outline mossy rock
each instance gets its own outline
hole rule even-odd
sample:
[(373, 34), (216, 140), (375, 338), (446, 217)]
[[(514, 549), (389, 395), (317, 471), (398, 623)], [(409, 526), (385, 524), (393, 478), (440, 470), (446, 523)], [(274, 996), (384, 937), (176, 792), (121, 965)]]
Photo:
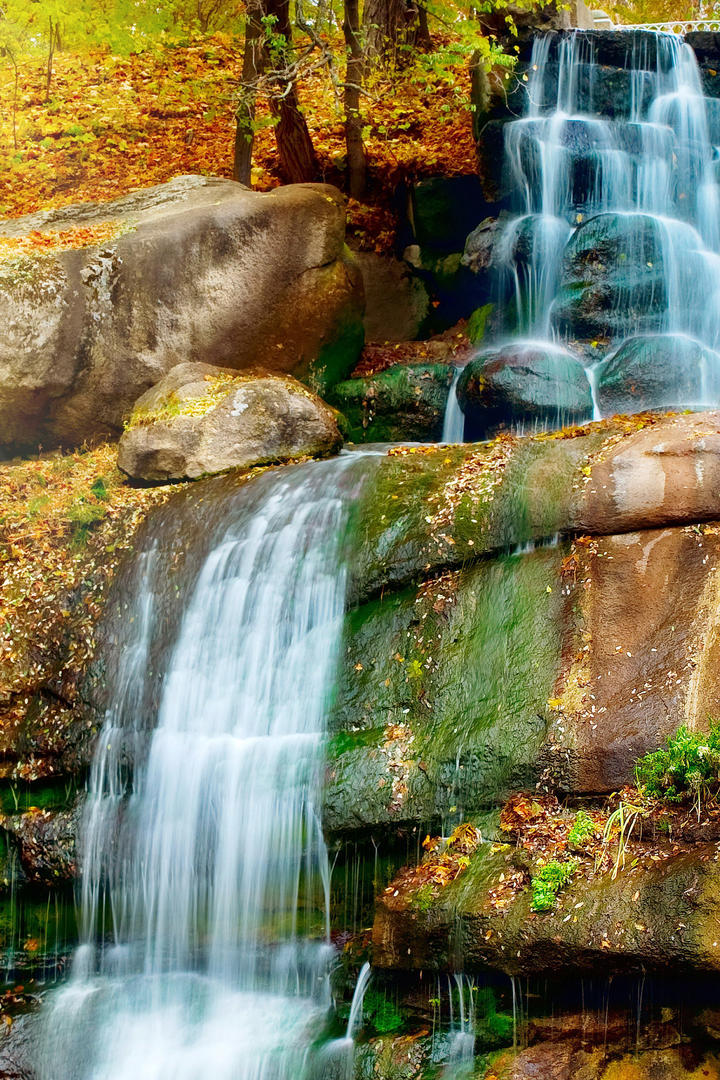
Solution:
[(442, 434), (443, 421), (453, 369), (449, 364), (430, 364), (408, 365), (397, 364), (370, 378), (352, 379), (341, 382), (331, 391), (331, 400), (341, 411), (347, 419), (349, 427), (347, 438), (353, 442), (396, 442), (400, 441), (437, 442)]
[(716, 403), (720, 392), (720, 355), (699, 342), (682, 335), (663, 334), (632, 337), (627, 340), (596, 366), (597, 393), (598, 403), (603, 414), (624, 413)]
[(330, 723), (336, 734), (331, 743), (335, 751), (328, 762), (325, 807), (325, 824), (330, 831), (351, 830), (389, 822), (447, 820), (462, 812), (483, 810), (502, 802), (507, 791), (536, 783), (540, 768), (540, 752), (546, 736), (547, 705), (560, 666), (562, 601), (558, 573), (566, 550), (561, 546), (482, 562), (469, 569), (370, 603), (347, 615), (342, 666)]

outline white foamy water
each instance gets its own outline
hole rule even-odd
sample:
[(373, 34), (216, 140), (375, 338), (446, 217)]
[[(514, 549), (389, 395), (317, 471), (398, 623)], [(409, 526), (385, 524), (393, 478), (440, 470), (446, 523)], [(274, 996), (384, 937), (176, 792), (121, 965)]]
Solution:
[(42, 1024), (38, 1070), (44, 1080), (299, 1080), (306, 1073), (310, 1046), (329, 1010), (328, 863), (318, 812), (325, 713), (335, 670), (345, 599), (343, 544), (347, 514), (358, 489), (358, 455), (342, 458), (256, 478), (240, 500), (228, 501), (229, 520), (211, 542), (167, 659), (156, 718), (148, 734), (140, 706), (153, 639), (164, 630), (153, 612), (154, 598), (167, 585), (157, 545), (141, 555), (140, 586), (128, 613), (136, 628), (131, 647), (118, 658), (116, 699), (99, 739), (83, 828), (82, 938), (69, 984), (52, 996)]

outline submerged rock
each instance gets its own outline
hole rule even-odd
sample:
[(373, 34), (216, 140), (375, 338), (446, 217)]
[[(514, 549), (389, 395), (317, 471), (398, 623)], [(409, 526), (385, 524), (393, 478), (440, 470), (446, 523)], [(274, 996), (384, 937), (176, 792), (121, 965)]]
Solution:
[(451, 364), (398, 364), (370, 378), (356, 378), (341, 382), (333, 390), (331, 398), (349, 422), (348, 439), (353, 442), (438, 441), (442, 433), (444, 415), (453, 369)]
[(695, 340), (683, 335), (643, 335), (626, 340), (608, 357), (595, 366), (598, 405), (604, 415), (695, 405), (702, 407), (712, 407), (720, 402), (720, 355)]
[(543, 344), (517, 343), (483, 352), (466, 366), (458, 382), (457, 395), (473, 436), (481, 438), (497, 429), (523, 425), (558, 426), (587, 419), (592, 415), (592, 402), (590, 386), (583, 366), (576, 358), (561, 348)]
[(343, 443), (332, 411), (323, 402), (294, 379), (273, 376), (255, 377), (240, 375), (230, 369), (195, 363), (177, 365), (154, 387), (139, 399), (119, 445), (118, 466), (133, 479), (154, 483), (196, 478), (230, 469), (291, 460), (300, 457), (325, 457), (337, 452)]
[[(186, 360), (293, 373), (322, 388), (347, 375), (362, 346), (362, 288), (359, 272), (344, 244), (345, 221), (342, 195), (331, 186), (293, 185), (268, 193), (253, 192), (229, 180), (183, 177), (106, 204), (74, 207), (3, 223), (0, 230), (9, 250), (17, 239), (18, 255), (4, 253), (0, 265), (0, 446), (76, 445), (93, 436), (118, 435), (135, 400), (173, 366)], [(57, 246), (36, 251), (25, 241), (33, 229), (57, 238)]]

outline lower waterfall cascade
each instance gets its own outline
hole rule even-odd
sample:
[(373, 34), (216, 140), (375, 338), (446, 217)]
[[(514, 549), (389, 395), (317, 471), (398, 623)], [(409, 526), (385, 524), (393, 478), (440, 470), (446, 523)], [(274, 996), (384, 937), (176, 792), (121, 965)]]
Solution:
[[(121, 659), (117, 697), (99, 740), (83, 827), (82, 937), (69, 981), (47, 1008), (38, 1074), (48, 1080), (135, 1080), (139, 1078), (293, 1080), (303, 1075), (309, 1048), (329, 1010), (328, 859), (316, 807), (323, 750), (324, 712), (336, 662), (345, 593), (342, 547), (344, 525), (357, 483), (357, 454), (344, 457), (257, 479), (231, 522), (221, 529), (196, 580), (164, 677), (156, 727), (144, 734), (138, 708), (154, 626), (153, 593), (164, 583), (155, 548), (142, 553), (141, 592), (134, 599), (135, 642)], [(111, 944), (97, 937), (110, 925)]]

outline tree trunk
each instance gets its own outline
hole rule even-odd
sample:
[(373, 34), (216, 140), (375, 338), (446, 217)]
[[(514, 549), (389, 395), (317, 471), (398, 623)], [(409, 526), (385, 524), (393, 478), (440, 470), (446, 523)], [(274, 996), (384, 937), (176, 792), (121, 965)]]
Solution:
[[(272, 100), (273, 113), (279, 118), (275, 131), (282, 178), (291, 183), (312, 181), (318, 178), (319, 168), (313, 145), (305, 119), (299, 108), (296, 89), (290, 78), (278, 74), (279, 95)], [(292, 35), (289, 12), (289, 0), (265, 0), (265, 14), (275, 19), (271, 31), (276, 41), (284, 39), (284, 44), (275, 48), (275, 64), (289, 64), (291, 57), (291, 39)]]
[(242, 81), (236, 113), (236, 126), (233, 175), (236, 180), (249, 186), (251, 182), (251, 174), (257, 92), (255, 83), (264, 65), (262, 33), (262, 8), (260, 0), (247, 0), (244, 53), (243, 60)]
[(363, 54), (359, 37), (360, 28), (359, 5), (358, 0), (345, 0), (343, 30), (347, 51), (346, 75), (344, 92), (345, 126), (349, 193), (353, 198), (360, 199), (364, 193), (366, 182), (366, 160), (362, 137), (362, 121), (360, 113), (360, 91), (363, 74)]
[(408, 28), (416, 20), (417, 10), (408, 0), (366, 0), (363, 15), (363, 23), (365, 43), (365, 60), (366, 68), (375, 67), (384, 62), (396, 62), (398, 49)]
[(427, 9), (424, 2), (419, 0), (418, 5), (418, 18), (416, 38), (416, 44), (419, 49), (425, 51), (431, 51), (433, 44), (431, 35), (429, 30)]
[(294, 87), (274, 106), (274, 110), (279, 117), (275, 130), (281, 175), (287, 182), (294, 183), (311, 181), (318, 178), (319, 168), (312, 141), (305, 119), (299, 108), (296, 93)]

